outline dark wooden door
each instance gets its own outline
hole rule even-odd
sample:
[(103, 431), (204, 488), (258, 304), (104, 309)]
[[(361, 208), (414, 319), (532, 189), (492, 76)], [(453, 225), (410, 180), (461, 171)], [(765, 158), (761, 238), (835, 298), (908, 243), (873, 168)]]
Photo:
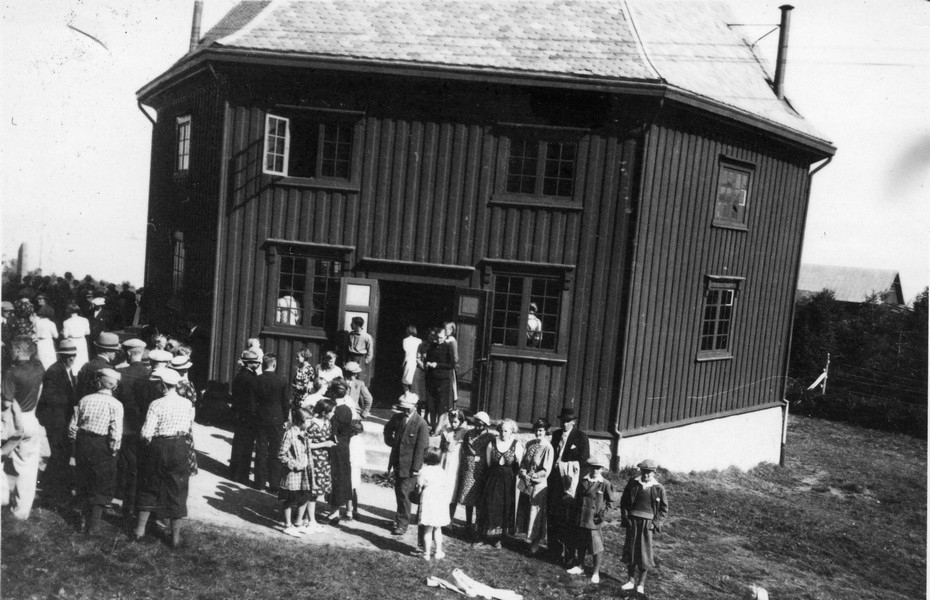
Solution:
[(487, 399), (486, 383), (489, 379), (488, 374), (489, 365), (488, 356), (488, 321), (486, 313), (490, 291), (466, 288), (457, 288), (455, 299), (455, 321), (457, 325), (456, 339), (458, 343), (459, 361), (457, 380), (459, 398), (457, 406), (474, 411), (485, 410)]

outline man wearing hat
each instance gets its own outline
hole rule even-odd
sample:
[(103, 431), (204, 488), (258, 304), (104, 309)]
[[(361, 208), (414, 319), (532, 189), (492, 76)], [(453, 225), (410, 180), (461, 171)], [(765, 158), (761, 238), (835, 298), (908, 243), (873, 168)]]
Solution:
[(116, 351), (120, 348), (117, 334), (105, 331), (96, 335), (94, 345), (97, 353), (80, 369), (77, 376), (78, 394), (79, 398), (96, 392), (96, 375), (98, 370), (111, 367), (116, 355)]
[(155, 399), (157, 395), (154, 382), (150, 381), (151, 369), (144, 364), (145, 343), (138, 339), (130, 339), (122, 343), (127, 352), (128, 365), (117, 370), (121, 376), (116, 395), (123, 405), (123, 437), (117, 460), (117, 488), (122, 499), (124, 523), (134, 523), (135, 501), (138, 471), (139, 435), (149, 403)]
[(101, 332), (109, 331), (114, 328), (114, 322), (112, 313), (109, 308), (105, 306), (107, 300), (102, 296), (97, 295), (91, 300), (92, 312), (88, 320), (90, 321), (91, 337), (96, 340)]
[(394, 485), (397, 508), (392, 535), (404, 535), (409, 525), (411, 512), (410, 494), (416, 486), (418, 473), (422, 467), (425, 453), (429, 443), (429, 427), (426, 422), (415, 410), (419, 399), (417, 394), (407, 391), (399, 399), (397, 413), (393, 415), (384, 428), (383, 434), (385, 443), (391, 447), (388, 470), (394, 472)]
[[(669, 508), (664, 487), (654, 476), (659, 465), (655, 460), (647, 459), (637, 465), (641, 473), (628, 481), (620, 500), (621, 516), (621, 525), (626, 531), (625, 540), (621, 562), (627, 564), (629, 581), (621, 586), (622, 590), (629, 591), (635, 587), (638, 594), (645, 594), (644, 585), (648, 571), (655, 567), (653, 556), (652, 541), (653, 533), (659, 533), (668, 513)], [(637, 568), (640, 574), (637, 579)]]
[(590, 458), (589, 441), (588, 436), (576, 427), (577, 419), (573, 407), (565, 406), (558, 417), (563, 426), (553, 432), (551, 443), (555, 451), (554, 464), (547, 481), (548, 540), (550, 553), (566, 562), (576, 561), (578, 557), (572, 556), (574, 546), (568, 538), (571, 532), (566, 528), (580, 474), (581, 466)]
[(188, 437), (191, 432), (194, 419), (194, 406), (175, 392), (182, 378), (177, 371), (167, 368), (162, 368), (152, 373), (152, 378), (157, 381), (161, 396), (150, 405), (140, 435), (142, 448), (136, 506), (139, 512), (133, 537), (137, 539), (144, 535), (148, 519), (152, 512), (170, 520), (171, 546), (176, 548), (180, 542), (181, 519), (187, 516), (187, 500), (190, 471)]
[(277, 491), (281, 477), (281, 463), (277, 458), (284, 432), (283, 425), (287, 421), (290, 407), (290, 385), (286, 378), (276, 373), (277, 359), (274, 353), (264, 353), (262, 360), (262, 373), (255, 378), (255, 391), (256, 413), (255, 431), (256, 435), (254, 488), (263, 491), (267, 485), (273, 493)]
[(348, 389), (348, 394), (354, 401), (357, 418), (364, 419), (370, 415), (370, 411), (373, 404), (373, 396), (363, 381), (359, 377), (362, 370), (360, 365), (353, 361), (345, 364), (343, 368)]
[(77, 354), (77, 345), (72, 339), (63, 339), (60, 344), (57, 353), (58, 360), (49, 367), (43, 376), (43, 384), (36, 411), (36, 415), (41, 425), (45, 428), (50, 448), (50, 456), (42, 477), (43, 489), (59, 497), (63, 497), (69, 494), (71, 443), (68, 436), (68, 427), (78, 398), (76, 392), (76, 380), (71, 370)]
[(69, 436), (75, 443), (75, 475), (78, 497), (82, 502), (86, 528), (84, 533), (91, 534), (99, 524), (103, 509), (110, 503), (115, 493), (117, 463), (116, 458), (122, 440), (123, 406), (113, 395), (120, 379), (119, 373), (109, 367), (97, 370), (94, 384), (97, 390), (81, 399), (72, 417), (69, 428)]
[(229, 467), (230, 471), (229, 476), (232, 480), (246, 485), (250, 485), (250, 472), (255, 442), (256, 416), (256, 387), (257, 371), (261, 364), (257, 353), (251, 350), (244, 350), (240, 356), (241, 366), (232, 383), (232, 404), (231, 409), (235, 419), (235, 426)]
[(12, 452), (10, 461), (17, 476), (13, 498), (12, 516), (20, 520), (25, 520), (29, 517), (35, 496), (40, 458), (41, 439), (45, 434), (35, 414), (44, 373), (42, 365), (31, 359), (37, 348), (29, 335), (16, 335), (10, 343), (12, 365), (2, 373), (2, 398), (5, 406), (16, 403), (20, 411), (20, 423), (23, 431), (21, 441)]

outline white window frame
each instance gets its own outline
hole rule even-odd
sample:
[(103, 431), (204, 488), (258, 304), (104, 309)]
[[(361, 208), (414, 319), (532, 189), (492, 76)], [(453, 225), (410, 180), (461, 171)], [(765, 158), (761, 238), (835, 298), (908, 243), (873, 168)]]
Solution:
[[(190, 115), (184, 115), (176, 118), (176, 155), (175, 170), (178, 172), (185, 172), (189, 170), (192, 128)], [(186, 134), (182, 136), (182, 131)]]
[[(290, 147), (290, 119), (279, 115), (268, 113), (265, 120), (265, 126), (264, 145), (262, 157), (262, 173), (283, 176), (288, 176)], [(268, 159), (270, 151), (269, 146), (269, 142), (272, 137), (272, 120), (277, 121), (283, 121), (285, 126), (284, 145), (283, 158), (282, 163), (283, 167), (280, 171), (272, 169), (268, 167)], [(282, 155), (272, 153), (276, 158)]]

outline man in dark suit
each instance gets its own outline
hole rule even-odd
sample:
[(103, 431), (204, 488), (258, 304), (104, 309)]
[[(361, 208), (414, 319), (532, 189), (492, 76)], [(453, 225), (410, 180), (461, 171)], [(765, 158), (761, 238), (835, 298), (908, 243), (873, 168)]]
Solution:
[(567, 561), (575, 560), (570, 554), (577, 545), (567, 538), (571, 531), (567, 526), (567, 513), (574, 503), (575, 487), (579, 479), (580, 467), (590, 458), (589, 439), (584, 432), (576, 428), (577, 418), (573, 408), (564, 406), (558, 418), (562, 424), (562, 428), (553, 432), (551, 443), (555, 451), (555, 461), (547, 481), (548, 493), (547, 501), (548, 523), (548, 536), (550, 552), (557, 558)]
[(105, 298), (101, 296), (96, 296), (91, 300), (92, 308), (92, 315), (89, 317), (91, 334), (92, 339), (96, 339), (101, 332), (114, 330), (114, 318), (111, 309), (105, 306), (106, 302)]
[(71, 370), (77, 353), (77, 348), (74, 340), (64, 339), (57, 350), (58, 360), (48, 368), (44, 375), (42, 388), (35, 414), (41, 425), (45, 428), (50, 448), (50, 456), (45, 470), (42, 476), (43, 488), (46, 493), (59, 499), (64, 499), (70, 494), (70, 474), (69, 465), (72, 445), (68, 436), (68, 426), (77, 402), (76, 379)]
[(94, 345), (97, 353), (86, 363), (82, 366), (77, 376), (78, 403), (84, 396), (96, 393), (97, 372), (102, 369), (111, 367), (116, 355), (116, 351), (120, 349), (119, 338), (115, 333), (104, 331), (94, 337)]
[(235, 424), (229, 468), (230, 479), (239, 483), (248, 485), (255, 440), (256, 400), (256, 371), (260, 364), (259, 355), (247, 349), (240, 356), (241, 367), (234, 379), (232, 385), (232, 410), (235, 420)]
[(403, 535), (409, 526), (411, 510), (410, 494), (416, 486), (418, 473), (422, 467), (425, 453), (429, 443), (429, 426), (415, 410), (419, 399), (415, 393), (406, 392), (399, 399), (399, 412), (392, 417), (385, 426), (383, 434), (385, 443), (391, 447), (388, 471), (393, 471), (395, 481), (394, 485), (397, 508), (392, 535)]
[(276, 492), (281, 479), (281, 468), (277, 455), (283, 435), (283, 424), (287, 420), (290, 398), (290, 386), (286, 378), (275, 372), (277, 362), (275, 353), (266, 353), (262, 360), (262, 372), (255, 380), (256, 420), (255, 470), (254, 485), (255, 489), (264, 490), (267, 483), (272, 492)]
[(117, 490), (123, 501), (122, 508), (124, 523), (128, 528), (135, 524), (135, 501), (138, 477), (138, 458), (140, 442), (140, 431), (145, 419), (148, 405), (155, 399), (156, 382), (150, 381), (151, 369), (142, 362), (145, 348), (145, 343), (137, 339), (132, 339), (122, 342), (127, 351), (129, 365), (117, 370), (121, 376), (116, 392), (116, 396), (123, 406), (123, 420), (122, 441), (117, 458)]

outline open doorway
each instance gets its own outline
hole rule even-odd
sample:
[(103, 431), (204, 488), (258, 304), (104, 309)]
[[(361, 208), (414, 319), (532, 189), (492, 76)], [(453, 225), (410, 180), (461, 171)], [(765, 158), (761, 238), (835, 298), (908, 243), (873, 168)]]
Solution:
[(452, 319), (454, 312), (455, 286), (448, 286), (381, 280), (379, 284), (380, 290), (377, 331), (374, 331), (376, 363), (371, 382), (371, 389), (377, 407), (390, 407), (404, 390), (401, 382), (404, 356), (403, 343), (408, 325), (415, 325), (419, 337), (425, 341), (430, 327), (439, 326)]

